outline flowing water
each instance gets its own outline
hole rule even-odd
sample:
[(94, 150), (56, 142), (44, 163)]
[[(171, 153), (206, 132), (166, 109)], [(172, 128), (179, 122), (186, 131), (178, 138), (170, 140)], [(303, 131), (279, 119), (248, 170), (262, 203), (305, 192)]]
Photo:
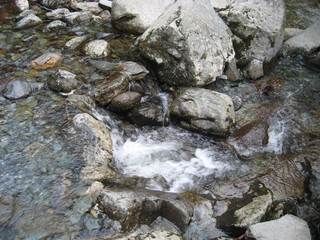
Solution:
[[(320, 140), (320, 73), (308, 67), (299, 57), (280, 58), (270, 76), (282, 79), (284, 83), (280, 90), (267, 95), (261, 94), (249, 83), (240, 83), (235, 87), (229, 83), (225, 83), (217, 90), (242, 97), (244, 109), (254, 103), (263, 104), (270, 104), (274, 106), (266, 118), (268, 125), (268, 143), (264, 146), (248, 148), (231, 141), (223, 141), (187, 131), (171, 124), (168, 113), (169, 93), (158, 93), (164, 109), (164, 122), (162, 127), (137, 127), (121, 120), (101, 109), (96, 110), (94, 115), (107, 123), (111, 131), (114, 144), (114, 155), (117, 170), (125, 176), (136, 176), (150, 179), (145, 187), (150, 189), (175, 192), (179, 192), (210, 188), (224, 181), (250, 175), (254, 172), (259, 172), (262, 167), (254, 161), (246, 160), (257, 155), (276, 157), (281, 155), (307, 152), (311, 143)], [(70, 119), (75, 113), (67, 112), (64, 97), (43, 88), (27, 98), (13, 101), (0, 97), (0, 214), (0, 239), (70, 239), (83, 236), (91, 236), (88, 232), (100, 232), (95, 235), (103, 234), (98, 220), (86, 221), (87, 211), (92, 202), (83, 195), (88, 186), (80, 177), (82, 164), (79, 154), (81, 147), (81, 140), (71, 138), (66, 132)], [(16, 31), (12, 29), (12, 13), (6, 4), (0, 11), (0, 91), (11, 79), (21, 79), (41, 86), (53, 72), (49, 70), (38, 72), (30, 69), (30, 61), (46, 51), (64, 52), (63, 68), (77, 74), (84, 82), (89, 83), (100, 77), (98, 72), (89, 65), (81, 52), (70, 52), (61, 48), (71, 36), (84, 33), (92, 36), (101, 31), (109, 33), (113, 36), (110, 41), (115, 50), (111, 60), (132, 60), (133, 51), (130, 47), (136, 37), (130, 35), (120, 36), (113, 32), (109, 25), (99, 25), (69, 28), (59, 33), (42, 33), (42, 27)]]

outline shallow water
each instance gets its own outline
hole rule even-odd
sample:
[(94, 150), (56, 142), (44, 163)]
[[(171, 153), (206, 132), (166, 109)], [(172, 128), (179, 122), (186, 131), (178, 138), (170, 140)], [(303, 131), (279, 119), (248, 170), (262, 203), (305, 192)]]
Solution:
[[(218, 91), (239, 96), (243, 99), (243, 109), (254, 103), (275, 103), (273, 111), (267, 116), (269, 141), (267, 145), (259, 148), (243, 148), (235, 142), (217, 140), (210, 137), (189, 132), (171, 124), (166, 127), (145, 127), (139, 128), (122, 121), (103, 110), (98, 109), (95, 116), (106, 122), (111, 129), (114, 145), (114, 154), (117, 170), (127, 176), (136, 176), (153, 179), (145, 186), (150, 189), (179, 192), (210, 188), (244, 176), (248, 178), (273, 164), (276, 161), (263, 162), (247, 160), (259, 154), (264, 159), (273, 159), (286, 154), (296, 154), (308, 152), (310, 147), (320, 149), (315, 143), (320, 139), (320, 80), (319, 73), (305, 65), (300, 56), (288, 58), (280, 58), (270, 76), (283, 79), (284, 83), (280, 89), (267, 95), (259, 93), (252, 83), (244, 82), (237, 83), (237, 88), (226, 82)], [(64, 97), (47, 89), (34, 92), (29, 98), (13, 101), (7, 100), (0, 96), (0, 204), (10, 214), (0, 217), (1, 222), (7, 215), (6, 225), (0, 225), (0, 239), (68, 239), (77, 238), (94, 231), (99, 232), (100, 224), (97, 219), (91, 218), (87, 211), (93, 202), (83, 196), (88, 186), (79, 178), (82, 166), (81, 151), (81, 140), (71, 138), (66, 132), (70, 119), (75, 112), (68, 112)], [(109, 25), (102, 26), (98, 24), (71, 28), (53, 33), (42, 32), (43, 26), (19, 31), (12, 31), (12, 16), (13, 10), (1, 8), (0, 17), (0, 91), (11, 79), (19, 79), (34, 83), (45, 83), (53, 70), (35, 71), (30, 68), (31, 60), (48, 51), (64, 53), (64, 60), (59, 67), (76, 73), (84, 83), (89, 83), (102, 76), (88, 62), (81, 50), (73, 52), (62, 48), (71, 37), (86, 33), (94, 39), (98, 31), (112, 34), (110, 42), (114, 51), (109, 60), (132, 60), (136, 58), (135, 51), (130, 47), (136, 37), (129, 35), (119, 35), (111, 29)], [(292, 26), (305, 27), (313, 18), (308, 18), (306, 22), (295, 22), (304, 12), (298, 8), (289, 6), (292, 11)], [(159, 93), (164, 108), (165, 120), (164, 125), (169, 124), (168, 111), (168, 93)], [(5, 198), (10, 199), (9, 204), (2, 204)], [(312, 16), (318, 16), (318, 12), (313, 12)], [(100, 235), (94, 232), (93, 236)]]

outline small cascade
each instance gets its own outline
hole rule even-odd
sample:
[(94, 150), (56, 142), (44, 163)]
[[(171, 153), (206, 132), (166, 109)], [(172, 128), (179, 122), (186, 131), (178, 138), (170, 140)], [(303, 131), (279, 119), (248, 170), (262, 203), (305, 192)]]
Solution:
[(167, 93), (162, 93), (164, 92), (158, 94), (158, 95), (161, 101), (163, 110), (163, 117), (164, 121), (163, 122), (163, 126), (165, 126), (169, 124), (170, 120), (169, 102), (169, 94)]

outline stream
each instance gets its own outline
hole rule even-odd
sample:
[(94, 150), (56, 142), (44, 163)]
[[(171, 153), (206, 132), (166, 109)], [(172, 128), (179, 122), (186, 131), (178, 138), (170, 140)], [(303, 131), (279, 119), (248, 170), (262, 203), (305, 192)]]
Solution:
[[(161, 99), (166, 121), (163, 126), (155, 127), (133, 125), (123, 118), (98, 106), (94, 113), (106, 122), (111, 131), (116, 170), (124, 176), (147, 179), (142, 188), (160, 191), (179, 193), (189, 191), (204, 195), (209, 192), (216, 193), (213, 197), (216, 201), (242, 196), (256, 178), (274, 191), (274, 197), (278, 200), (294, 199), (298, 214), (314, 226), (313, 235), (317, 236), (316, 229), (320, 215), (309, 212), (313, 210), (319, 213), (320, 179), (310, 173), (319, 166), (320, 147), (320, 70), (309, 66), (300, 55), (288, 56), (280, 56), (268, 78), (252, 82), (243, 81), (234, 83), (221, 79), (210, 85), (209, 88), (233, 96), (239, 96), (242, 100), (242, 105), (238, 112), (238, 122), (244, 126), (253, 119), (259, 119), (260, 123), (267, 126), (265, 135), (269, 137), (266, 143), (255, 145), (248, 140), (240, 141), (238, 135), (232, 135), (228, 140), (221, 140), (188, 131), (176, 126), (168, 117), (169, 94), (162, 92), (155, 93)], [(30, 62), (41, 54), (50, 51), (60, 52), (64, 55), (63, 68), (77, 74), (82, 81), (88, 85), (101, 75), (88, 62), (81, 52), (63, 49), (64, 44), (74, 36), (85, 34), (92, 36), (102, 32), (109, 34), (108, 39), (113, 50), (113, 56), (108, 57), (110, 61), (127, 60), (136, 60), (135, 51), (131, 46), (135, 41), (136, 36), (116, 32), (109, 23), (104, 25), (97, 23), (67, 28), (56, 32), (44, 32), (42, 25), (32, 28), (17, 30), (12, 28), (15, 12), (6, 1), (0, 1), (0, 91), (13, 79), (23, 80), (32, 84), (33, 92), (29, 97), (17, 100), (9, 100), (0, 94), (0, 239), (7, 239), (88, 239), (105, 235), (110, 236), (120, 228), (106, 218), (103, 223), (98, 219), (91, 219), (88, 210), (93, 203), (84, 194), (89, 185), (80, 176), (82, 166), (79, 157), (82, 140), (70, 138), (67, 132), (71, 118), (79, 112), (66, 105), (66, 97), (50, 90), (45, 83), (54, 70), (37, 71), (30, 68)], [(288, 6), (289, 27), (306, 27), (314, 18), (320, 16), (320, 12), (306, 6), (303, 13), (299, 4)], [(282, 180), (286, 183), (284, 188), (276, 186), (275, 182)], [(232, 186), (236, 181), (240, 187), (235, 190)], [(278, 176), (276, 171), (281, 171), (285, 176)], [(234, 128), (240, 131), (240, 124)], [(269, 78), (275, 81), (270, 83)], [(306, 192), (301, 194), (300, 189)]]

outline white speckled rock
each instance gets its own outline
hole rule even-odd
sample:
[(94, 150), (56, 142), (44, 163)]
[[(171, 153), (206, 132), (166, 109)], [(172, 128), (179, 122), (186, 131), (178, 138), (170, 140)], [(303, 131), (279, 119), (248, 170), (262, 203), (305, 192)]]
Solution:
[(287, 214), (279, 219), (271, 221), (260, 223), (255, 224), (249, 227), (246, 233), (246, 236), (251, 239), (252, 238), (258, 240), (287, 240), (291, 239), (298, 240), (311, 240), (311, 236), (309, 228), (307, 222), (293, 215)]
[(110, 48), (108, 42), (104, 40), (94, 40), (90, 42), (85, 46), (85, 50), (84, 48), (86, 54), (93, 58), (102, 58), (108, 56), (108, 55), (110, 52)]

